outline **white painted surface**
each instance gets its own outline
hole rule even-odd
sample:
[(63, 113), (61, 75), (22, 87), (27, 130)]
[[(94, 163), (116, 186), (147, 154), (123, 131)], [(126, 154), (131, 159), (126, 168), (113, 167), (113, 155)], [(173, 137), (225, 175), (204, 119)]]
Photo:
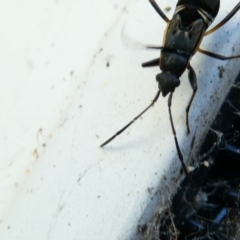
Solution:
[[(158, 51), (134, 50), (123, 40), (126, 36), (144, 43), (160, 45), (166, 25), (156, 13), (147, 0), (141, 1), (100, 0), (96, 1), (78, 0), (33, 1), (27, 0), (18, 1), (11, 0), (0, 2), (0, 27), (1, 31), (0, 46), (0, 186), (1, 191), (0, 204), (0, 239), (17, 239), (22, 240), (43, 239), (114, 239), (131, 239), (135, 236), (138, 222), (146, 218), (145, 212), (151, 212), (157, 200), (169, 198), (158, 193), (159, 184), (163, 176), (167, 176), (166, 184), (172, 191), (176, 186), (175, 181), (169, 181), (172, 176), (178, 177), (179, 163), (170, 126), (167, 108), (167, 98), (160, 98), (157, 104), (129, 129), (104, 149), (100, 149), (99, 145), (130, 120), (146, 106), (156, 94), (157, 86), (155, 75), (159, 72), (159, 68), (141, 69), (141, 63), (155, 58), (160, 55)], [(172, 111), (180, 145), (186, 159), (189, 153), (189, 148), (196, 129), (201, 139), (239, 71), (240, 60), (222, 62), (197, 53), (191, 62), (197, 73), (199, 89), (190, 112), (190, 125), (192, 132), (190, 136), (186, 135), (185, 116), (185, 109), (192, 92), (185, 73), (181, 79), (181, 84), (174, 94)], [(202, 45), (206, 49), (225, 55), (240, 54), (239, 34), (240, 12), (220, 30), (205, 38)], [(232, 0), (227, 2), (222, 1), (219, 15), (215, 22), (219, 22), (238, 1)], [(171, 18), (176, 2), (163, 0), (157, 3), (163, 8), (171, 6), (171, 10), (166, 14)], [(219, 79), (219, 68), (222, 64), (225, 69), (223, 78)]]

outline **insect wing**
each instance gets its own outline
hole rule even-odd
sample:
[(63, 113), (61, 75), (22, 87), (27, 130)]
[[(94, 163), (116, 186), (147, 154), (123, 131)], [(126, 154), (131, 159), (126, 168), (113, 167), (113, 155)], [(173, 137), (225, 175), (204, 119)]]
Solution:
[(196, 51), (198, 47), (202, 40), (204, 34), (206, 30), (203, 20), (200, 18), (192, 23), (191, 25), (187, 27), (183, 27), (181, 18), (179, 14), (175, 14), (173, 18), (168, 26), (164, 40), (163, 45), (164, 47), (169, 48), (176, 49), (184, 52), (188, 52), (192, 56)]

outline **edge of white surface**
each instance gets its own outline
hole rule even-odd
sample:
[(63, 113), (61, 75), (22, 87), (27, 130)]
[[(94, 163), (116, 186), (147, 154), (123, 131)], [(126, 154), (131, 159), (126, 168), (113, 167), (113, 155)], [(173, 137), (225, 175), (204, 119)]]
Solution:
[[(0, 92), (5, 105), (0, 105), (6, 113), (6, 119), (2, 118), (0, 124), (2, 135), (2, 158), (1, 163), (2, 175), (1, 188), (5, 194), (1, 199), (0, 235), (2, 239), (33, 239), (36, 235), (40, 239), (94, 239), (129, 239), (135, 236), (138, 223), (146, 220), (160, 199), (165, 204), (178, 185), (180, 164), (177, 156), (167, 110), (167, 98), (160, 98), (153, 108), (130, 128), (104, 149), (100, 149), (99, 145), (147, 106), (158, 90), (154, 76), (159, 72), (159, 68), (145, 69), (140, 68), (141, 63), (155, 58), (159, 55), (158, 51), (131, 50), (123, 43), (122, 30), (140, 42), (157, 44), (161, 41), (166, 24), (161, 19), (147, 1), (115, 2), (110, 6), (108, 1), (100, 1), (107, 9), (93, 8), (88, 0), (83, 2), (85, 9), (78, 12), (79, 7), (84, 8), (76, 3), (60, 3), (56, 6), (51, 6), (46, 2), (36, 21), (39, 25), (40, 33), (35, 32), (36, 38), (43, 37), (32, 44), (28, 37), (28, 29), (24, 32), (19, 45), (15, 50), (17, 57), (6, 69), (15, 66), (15, 73), (4, 72), (1, 83), (5, 92)], [(212, 59), (197, 53), (191, 61), (198, 77), (198, 91), (190, 111), (190, 121), (191, 135), (186, 135), (185, 110), (192, 92), (186, 73), (181, 77), (181, 84), (174, 94), (172, 106), (172, 112), (179, 142), (185, 161), (189, 157), (191, 143), (195, 133), (199, 142), (195, 141), (194, 154), (237, 75), (240, 64), (240, 60), (223, 61)], [(240, 48), (235, 30), (239, 27), (239, 13), (220, 30), (205, 38), (200, 47), (224, 55), (239, 54)], [(221, 2), (221, 8), (216, 23), (226, 15), (237, 2), (232, 4)], [(161, 7), (172, 6), (168, 16), (172, 15), (176, 2), (161, 1)], [(96, 21), (92, 19), (96, 13), (101, 17), (107, 12), (109, 16), (105, 16)], [(94, 38), (77, 40), (83, 33)], [(219, 80), (219, 66), (226, 70)], [(53, 50), (49, 47), (51, 41), (57, 46)], [(0, 69), (6, 68), (6, 64), (2, 59)], [(40, 7), (33, 4), (32, 14)], [(90, 15), (85, 14), (86, 9), (93, 11)], [(90, 25), (79, 31), (86, 23)], [(66, 15), (67, 23), (61, 19)], [(9, 58), (15, 55), (7, 52)], [(29, 66), (21, 63), (23, 59)], [(6, 79), (12, 83), (7, 86)], [(16, 88), (11, 89), (13, 82)]]

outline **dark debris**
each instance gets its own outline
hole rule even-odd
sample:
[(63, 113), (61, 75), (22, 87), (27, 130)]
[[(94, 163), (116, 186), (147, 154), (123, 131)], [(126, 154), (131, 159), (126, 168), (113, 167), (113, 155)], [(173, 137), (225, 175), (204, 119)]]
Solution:
[(162, 211), (157, 211), (150, 221), (141, 230), (140, 226), (138, 230), (142, 239), (147, 240), (236, 240), (240, 239), (240, 146), (240, 114), (237, 113), (240, 108), (240, 89), (234, 86), (239, 86), (240, 78), (240, 74), (238, 79), (220, 110), (202, 146), (198, 159), (200, 161), (194, 171), (190, 173), (193, 180), (197, 186), (195, 189), (191, 187), (187, 179), (182, 182), (180, 187), (174, 197), (170, 207)]

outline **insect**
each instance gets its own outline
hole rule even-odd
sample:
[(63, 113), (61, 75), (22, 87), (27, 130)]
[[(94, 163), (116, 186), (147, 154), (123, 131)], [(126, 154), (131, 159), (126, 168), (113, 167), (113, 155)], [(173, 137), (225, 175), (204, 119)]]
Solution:
[(182, 165), (183, 171), (190, 181), (194, 185), (189, 174), (184, 162), (183, 157), (178, 142), (174, 125), (171, 111), (172, 97), (176, 87), (180, 86), (180, 82), (179, 78), (187, 68), (189, 81), (193, 91), (192, 95), (186, 109), (186, 122), (188, 134), (190, 132), (188, 116), (189, 111), (195, 95), (197, 91), (197, 80), (195, 72), (190, 63), (191, 58), (197, 51), (214, 58), (222, 60), (240, 58), (240, 55), (232, 56), (224, 56), (204, 50), (199, 47), (204, 36), (206, 36), (217, 30), (232, 18), (240, 8), (240, 1), (224, 19), (213, 28), (207, 31), (207, 30), (217, 15), (220, 7), (220, 0), (178, 0), (174, 14), (170, 21), (168, 18), (154, 0), (149, 0), (154, 9), (167, 24), (162, 46), (145, 46), (149, 49), (158, 49), (162, 51), (160, 57), (144, 63), (143, 62), (142, 67), (148, 67), (159, 66), (162, 72), (156, 75), (156, 79), (158, 83), (159, 90), (149, 106), (146, 108), (130, 122), (100, 146), (101, 147), (105, 146), (124, 131), (135, 121), (147, 111), (158, 99), (161, 93), (163, 97), (169, 94), (168, 103), (168, 108), (171, 126), (179, 159)]

